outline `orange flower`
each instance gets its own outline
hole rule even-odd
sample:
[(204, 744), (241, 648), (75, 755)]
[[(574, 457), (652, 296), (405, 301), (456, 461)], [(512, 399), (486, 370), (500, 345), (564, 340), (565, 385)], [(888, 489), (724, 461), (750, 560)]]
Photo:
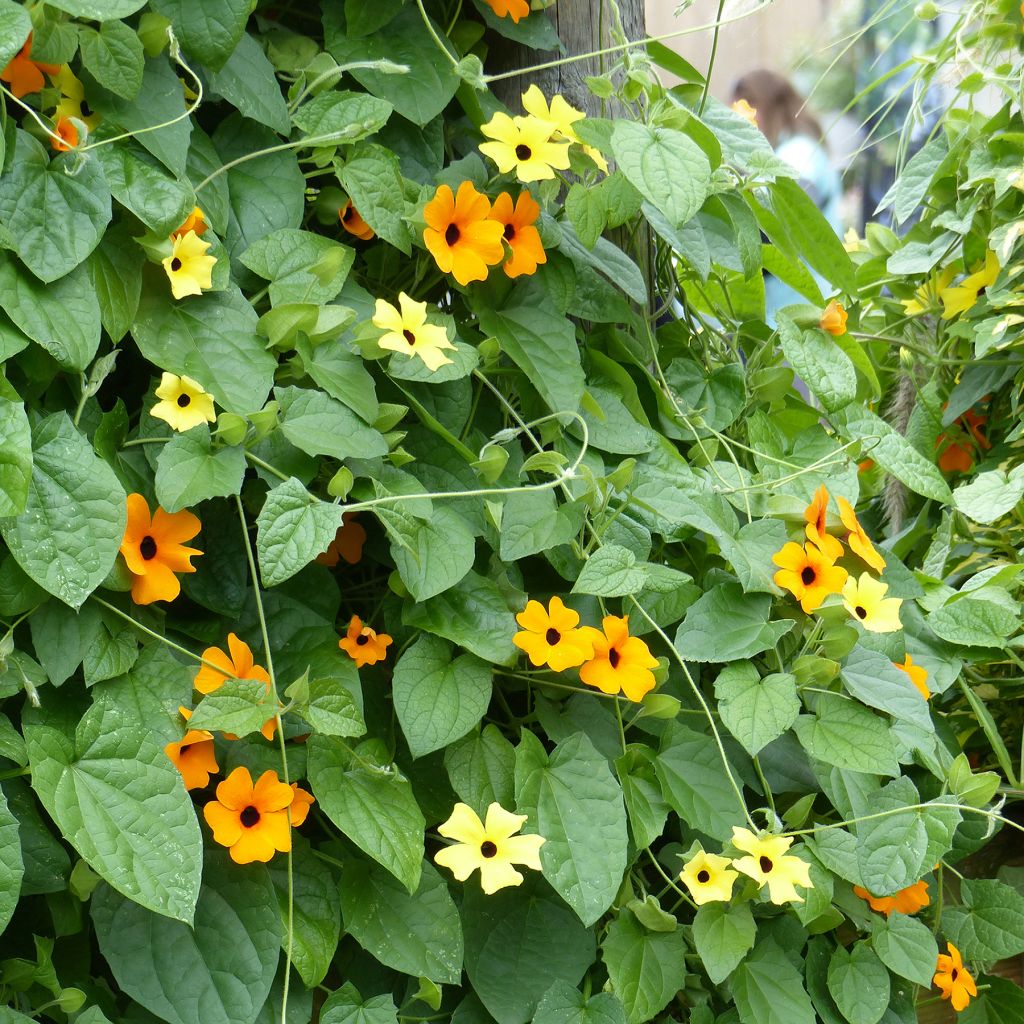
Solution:
[(61, 117), (56, 123), (54, 131), (61, 141), (51, 136), (51, 145), (54, 150), (60, 152), (65, 152), (77, 147), (79, 142), (78, 131), (71, 119), (66, 117)]
[(22, 48), (0, 73), (0, 80), (9, 83), (14, 96), (20, 98), (28, 94), (39, 92), (44, 85), (43, 73), (53, 76), (60, 72), (60, 66), (32, 61), (30, 57), (33, 35), (30, 33)]
[(832, 335), (837, 337), (845, 334), (848, 315), (843, 306), (837, 300), (831, 300), (823, 312), (819, 322), (820, 328)]
[(464, 180), (455, 196), (448, 185), (441, 185), (423, 210), (427, 226), (424, 231), (424, 242), (442, 272), (451, 273), (461, 286), (486, 279), (489, 266), (504, 262), (505, 252), (502, 242), (503, 232), (501, 224), (488, 218), (492, 208), (488, 199), (477, 191), (471, 182)]
[(825, 485), (821, 485), (815, 493), (810, 504), (805, 508), (804, 518), (808, 525), (805, 529), (806, 537), (820, 549), (825, 556), (833, 562), (842, 556), (843, 550), (841, 543), (826, 532), (827, 507), (831, 498)]
[[(987, 423), (987, 417), (970, 410), (956, 420), (956, 425), (969, 436), (965, 443), (951, 442), (940, 455), (937, 465), (945, 472), (968, 472), (974, 464), (975, 453), (971, 441), (982, 451), (987, 451), (991, 446), (981, 427)], [(946, 435), (940, 435), (936, 442), (936, 447), (941, 447), (947, 440)]]
[(886, 564), (885, 560), (874, 547), (861, 525), (851, 504), (840, 495), (837, 499), (841, 519), (844, 525), (850, 532), (846, 539), (852, 551), (856, 554), (876, 572), (881, 573), (884, 569)]
[(876, 897), (860, 886), (854, 886), (853, 891), (859, 897), (867, 901), (873, 910), (884, 913), (888, 918), (894, 911), (908, 915), (914, 914), (930, 904), (927, 881), (921, 880), (901, 890), (891, 896), (881, 897)]
[(199, 533), (201, 526), (199, 519), (189, 511), (184, 510), (174, 513), (168, 513), (158, 506), (152, 517), (146, 499), (140, 494), (134, 493), (127, 496), (127, 525), (120, 551), (133, 578), (131, 590), (132, 599), (136, 604), (145, 605), (159, 600), (172, 601), (180, 594), (180, 584), (175, 573), (191, 573), (196, 571), (189, 560), (194, 556), (202, 555), (201, 551), (183, 546), (183, 542), (190, 540)]
[(204, 212), (196, 205), (186, 219), (170, 236), (172, 240), (186, 235), (189, 231), (193, 231), (197, 237), (202, 235), (208, 230), (209, 226), (206, 222)]
[(758, 128), (757, 111), (746, 99), (741, 98), (734, 101), (731, 105), (731, 109), (745, 119), (754, 127)]
[(531, 8), (526, 0), (484, 0), (497, 17), (511, 17), (512, 21), (517, 24), (521, 19), (529, 14)]
[(361, 217), (349, 199), (343, 207), (339, 209), (338, 214), (342, 225), (348, 232), (361, 240), (367, 241), (372, 239), (375, 234), (372, 228)]
[[(228, 633), (228, 648), (231, 655), (216, 647), (207, 647), (202, 656), (205, 662), (211, 662), (218, 667), (220, 671), (206, 664), (201, 667), (194, 680), (194, 688), (204, 694), (209, 694), (220, 688), (229, 678), (258, 681), (264, 683), (268, 693), (270, 689), (270, 677), (266, 669), (254, 663), (254, 658), (250, 646), (232, 633)], [(268, 719), (261, 728), (262, 735), (269, 740), (273, 740), (276, 730), (276, 716)], [(229, 739), (238, 739), (230, 734), (224, 734)]]
[(355, 513), (344, 513), (343, 522), (325, 551), (316, 557), (317, 563), (329, 567), (335, 567), (341, 558), (350, 565), (356, 565), (361, 559), (363, 546), (367, 538), (366, 530), (355, 518)]
[(936, 973), (933, 979), (934, 984), (940, 989), (942, 1000), (950, 1000), (954, 1010), (958, 1012), (966, 1008), (970, 1002), (970, 998), (978, 996), (978, 991), (972, 975), (964, 968), (960, 953), (953, 944), (947, 942), (948, 954), (938, 954)]
[(292, 783), (291, 788), (294, 794), (290, 806), (291, 826), (297, 827), (303, 824), (315, 799), (312, 794), (299, 787), (297, 783)]
[[(210, 775), (220, 771), (215, 756), (213, 734), (204, 730), (188, 730), (181, 741), (168, 743), (163, 748), (166, 755), (180, 772), (187, 790), (203, 788), (209, 783)], [(179, 712), (186, 722), (191, 718), (192, 712), (183, 706), (179, 706)]]
[(386, 657), (386, 649), (393, 641), (391, 637), (383, 632), (379, 634), (371, 628), (363, 625), (359, 617), (353, 614), (346, 635), (339, 640), (339, 647), (347, 653), (356, 663), (357, 668), (375, 664)]
[(802, 546), (793, 542), (788, 542), (773, 557), (773, 562), (781, 568), (774, 576), (774, 583), (791, 592), (799, 601), (804, 612), (809, 613), (819, 608), (827, 596), (841, 592), (848, 578), (847, 570), (835, 565), (816, 545), (809, 543)]
[(588, 626), (580, 630), (593, 642), (594, 656), (579, 668), (581, 681), (608, 694), (624, 693), (629, 700), (638, 702), (655, 687), (655, 678), (650, 670), (658, 666), (658, 662), (642, 639), (628, 635), (628, 617), (605, 616), (602, 621), (603, 632)]
[(927, 685), (928, 671), (921, 666), (914, 665), (910, 654), (906, 654), (904, 664), (892, 663), (899, 669), (906, 673), (909, 677), (911, 682), (926, 700), (930, 698), (931, 692)]
[(534, 225), (540, 214), (540, 207), (528, 192), (524, 191), (519, 194), (514, 210), (511, 195), (504, 191), (495, 199), (490, 215), (491, 219), (503, 225), (503, 236), (512, 251), (512, 256), (504, 265), (504, 270), (509, 279), (533, 274), (539, 265), (547, 261), (538, 230)]
[(269, 770), (263, 773), (254, 786), (249, 770), (239, 766), (216, 787), (216, 799), (207, 803), (203, 809), (204, 818), (213, 831), (214, 841), (227, 848), (234, 863), (269, 862), (276, 851), (287, 852), (292, 846), (287, 809), (296, 797), (293, 788), (279, 781), (276, 772)]

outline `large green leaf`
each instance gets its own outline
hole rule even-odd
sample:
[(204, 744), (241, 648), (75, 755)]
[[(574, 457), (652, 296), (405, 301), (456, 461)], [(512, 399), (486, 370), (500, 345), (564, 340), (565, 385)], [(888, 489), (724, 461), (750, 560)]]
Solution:
[(451, 649), (443, 639), (425, 634), (404, 652), (394, 668), (393, 695), (395, 710), (413, 757), (419, 757), (445, 746), (464, 735), (481, 720), (491, 700), (491, 668), (472, 654), (464, 654), (453, 660)]
[(863, 703), (888, 713), (896, 720), (911, 722), (929, 731), (934, 728), (928, 709), (928, 704), (910, 681), (908, 675), (900, 669), (885, 655), (857, 644), (847, 657), (841, 669), (841, 677), (847, 691)]
[(377, 995), (364, 999), (352, 983), (347, 982), (334, 992), (325, 1002), (321, 1008), (319, 1016), (320, 1024), (398, 1024), (397, 1009), (390, 994)]
[(126, 495), (111, 468), (101, 460), (63, 412), (39, 421), (32, 432), (33, 456), (32, 476), (24, 512), (17, 517), (0, 520), (0, 532), (20, 566), (40, 587), (77, 609), (105, 578), (114, 564), (126, 525)]
[(210, 83), (213, 89), (231, 103), (245, 116), (258, 123), (266, 125), (279, 134), (287, 136), (291, 126), (288, 109), (272, 66), (259, 42), (251, 35), (243, 34), (223, 67), (210, 75)]
[(801, 329), (787, 315), (779, 314), (777, 320), (780, 341), (786, 358), (796, 373), (819, 399), (826, 410), (836, 410), (856, 398), (857, 380), (854, 365), (846, 354), (829, 335), (820, 329)]
[(558, 979), (548, 990), (539, 1003), (533, 1019), (534, 1024), (626, 1024), (625, 1012), (621, 1002), (613, 993), (603, 992), (587, 997), (574, 986)]
[(738, 583), (724, 583), (707, 592), (690, 607), (676, 634), (675, 646), (683, 660), (694, 662), (728, 662), (747, 659), (774, 646), (795, 624), (792, 620), (768, 621), (772, 598), (765, 594), (745, 594)]
[(793, 726), (802, 744), (811, 756), (834, 766), (858, 772), (896, 776), (899, 772), (894, 742), (890, 727), (883, 720), (863, 706), (834, 694), (821, 694), (816, 715), (800, 715)]
[(134, 13), (145, 5), (145, 0), (54, 0), (48, 5), (85, 20), (105, 21), (109, 19), (119, 19)]
[(715, 695), (719, 702), (719, 712), (726, 727), (752, 756), (758, 754), (762, 748), (788, 730), (798, 715), (801, 707), (797, 692), (795, 676), (787, 673), (770, 674), (762, 679), (756, 668), (749, 662), (726, 665), (715, 680)]
[(286, 228), (274, 232), (258, 240), (241, 254), (241, 262), (252, 271), (270, 282), (270, 298), (275, 306), (287, 303), (329, 303), (339, 294), (354, 260), (354, 251), (332, 239), (310, 232)]
[(965, 959), (992, 961), (1019, 955), (1024, 951), (1024, 897), (1015, 889), (995, 879), (964, 879), (961, 884), (962, 906), (947, 907), (943, 914), (943, 930), (948, 939), (958, 948)]
[(394, 153), (380, 145), (362, 144), (338, 170), (338, 178), (360, 215), (380, 237), (408, 255), (411, 247), (410, 232), (405, 220), (405, 208), (402, 178), (398, 159)]
[[(99, 309), (102, 326), (114, 343), (119, 342), (128, 331), (136, 315), (141, 293), (142, 276), (141, 267), (133, 251), (129, 229), (125, 223), (119, 223), (106, 232), (102, 241), (90, 256), (86, 264)], [(99, 152), (103, 152), (114, 147), (104, 147)]]
[(1024, 467), (1018, 466), (1008, 473), (1000, 469), (978, 474), (971, 481), (956, 488), (953, 497), (955, 507), (977, 523), (988, 525), (1009, 512), (1024, 498)]
[(681, 930), (670, 932), (648, 932), (629, 911), (623, 910), (609, 926), (602, 947), (602, 958), (607, 968), (612, 989), (625, 1007), (628, 1024), (640, 1024), (655, 1017), (684, 986), (686, 975), (684, 956), (685, 946)]
[(425, 820), (408, 781), (396, 765), (377, 762), (371, 744), (362, 744), (353, 751), (340, 739), (314, 735), (309, 742), (308, 776), (312, 789), (324, 812), (351, 841), (395, 876), (411, 894), (419, 885), (423, 857)]
[(205, 423), (188, 431), (175, 435), (162, 449), (157, 460), (155, 486), (158, 503), (168, 512), (175, 512), (213, 497), (230, 496), (239, 493), (246, 466), (244, 451), (241, 447), (212, 447), (209, 430)]
[(429, 862), (424, 862), (418, 888), (411, 895), (388, 873), (376, 866), (353, 859), (347, 862), (341, 883), (341, 899), (345, 928), (366, 950), (387, 966), (413, 976), (425, 977), (440, 984), (458, 984), (462, 972), (463, 948), (462, 927), (456, 907), (440, 874)]
[(516, 758), (516, 804), (522, 813), (528, 814), (527, 830), (545, 837), (540, 856), (545, 876), (586, 925), (593, 925), (612, 903), (621, 884), (627, 861), (627, 827), (621, 790), (606, 761), (584, 733), (576, 733), (557, 745), (549, 757), (537, 738), (525, 731)]
[(693, 921), (693, 933), (694, 943), (704, 968), (712, 982), (720, 985), (736, 967), (754, 944), (757, 930), (748, 903), (734, 905), (717, 901), (707, 903), (699, 907)]
[(171, 20), (176, 34), (185, 50), (210, 69), (216, 71), (223, 66), (242, 37), (252, 6), (250, 0), (202, 0), (201, 4), (192, 0), (153, 0), (152, 7)]
[(29, 495), (33, 463), (31, 431), (23, 404), (0, 395), (0, 517), (16, 516), (23, 512)]
[(203, 875), (203, 886), (196, 906), (194, 927), (156, 915), (127, 900), (105, 885), (92, 895), (91, 910), (99, 946), (121, 990), (150, 1011), (171, 1024), (253, 1024), (270, 991), (280, 955), (280, 923), (274, 891), (264, 865), (239, 866), (230, 861), (225, 850), (213, 849), (208, 853)]
[(10, 810), (4, 793), (0, 790), (0, 935), (5, 930), (18, 903), (23, 878), (25, 873), (19, 829), (19, 821)]
[(105, 88), (128, 100), (134, 99), (142, 85), (145, 58), (142, 44), (137, 33), (121, 20), (106, 20), (101, 23), (98, 31), (81, 26), (79, 30), (79, 46), (83, 67)]
[(740, 1020), (745, 1024), (815, 1024), (816, 1016), (800, 976), (789, 957), (772, 939), (763, 939), (731, 977), (731, 988)]
[(486, 896), (474, 878), (466, 884), (462, 906), (466, 972), (475, 992), (491, 1016), (500, 1024), (524, 1024), (532, 1018), (540, 1000), (557, 980), (576, 986), (594, 959), (595, 943), (593, 930), (585, 927), (578, 918), (536, 873), (529, 873), (523, 885)]
[(886, 917), (876, 916), (872, 922), (872, 939), (873, 947), (882, 963), (894, 973), (924, 988), (930, 987), (938, 956), (938, 947), (931, 929), (921, 921), (900, 913), (893, 913)]
[(289, 387), (275, 389), (275, 396), (279, 403), (282, 417), (282, 431), (291, 443), (309, 455), (326, 455), (342, 460), (349, 458), (369, 458), (386, 454), (388, 450), (387, 443), (381, 434), (361, 421), (348, 407), (317, 390)]
[(18, 130), (16, 136), (13, 161), (6, 171), (4, 188), (0, 192), (0, 218), (18, 255), (34, 275), (45, 282), (52, 282), (66, 275), (86, 258), (98, 243), (111, 217), (110, 193), (100, 166), (95, 160), (88, 160), (78, 169), (73, 166), (79, 158), (74, 154), (61, 154), (50, 160), (43, 145), (28, 133)]
[(849, 952), (842, 946), (837, 947), (831, 958), (827, 975), (828, 989), (840, 1011), (850, 1024), (877, 1024), (887, 1009), (890, 997), (890, 977), (886, 968), (868, 945), (862, 941), (855, 943)]
[(12, 256), (3, 252), (0, 256), (0, 306), (20, 329), (49, 353), (62, 367), (72, 370), (83, 370), (94, 357), (100, 342), (101, 327), (100, 308), (86, 268), (76, 268), (61, 279), (46, 285), (35, 278)]
[(1006, 639), (1020, 628), (1019, 606), (1002, 588), (986, 587), (977, 591), (955, 596), (943, 605), (930, 612), (926, 619), (927, 624), (939, 637), (952, 643), (970, 647), (1002, 647)]
[(496, 801), (506, 808), (514, 804), (514, 782), (515, 748), (493, 724), (488, 724), (478, 733), (472, 733), (446, 747), (444, 762), (452, 787), (463, 802), (472, 807), (484, 808)]
[(164, 753), (157, 736), (142, 727), (126, 707), (113, 703), (96, 703), (79, 721), (74, 704), (49, 704), (43, 709), (29, 709), (23, 720), (35, 791), (62, 833), (99, 875), (126, 897), (155, 914), (192, 923), (202, 868), (202, 840), (194, 808), (178, 773)]
[(32, 30), (32, 24), (27, 7), (9, 0), (0, 0), (0, 67), (5, 67), (18, 52)]
[(274, 357), (265, 350), (256, 334), (256, 315), (250, 304), (236, 287), (178, 301), (171, 296), (163, 273), (151, 277), (144, 291), (132, 333), (143, 356), (160, 369), (196, 379), (227, 411), (243, 415), (261, 408), (270, 389), (276, 363)]

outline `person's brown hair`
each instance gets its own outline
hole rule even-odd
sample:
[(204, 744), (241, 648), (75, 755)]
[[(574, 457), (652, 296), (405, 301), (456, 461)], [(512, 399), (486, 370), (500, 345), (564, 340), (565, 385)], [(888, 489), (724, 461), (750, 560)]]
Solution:
[(774, 147), (786, 135), (803, 134), (817, 140), (821, 139), (822, 131), (818, 122), (804, 107), (804, 100), (785, 77), (773, 71), (762, 69), (747, 73), (736, 82), (733, 92), (733, 100), (744, 99), (756, 110), (759, 128)]

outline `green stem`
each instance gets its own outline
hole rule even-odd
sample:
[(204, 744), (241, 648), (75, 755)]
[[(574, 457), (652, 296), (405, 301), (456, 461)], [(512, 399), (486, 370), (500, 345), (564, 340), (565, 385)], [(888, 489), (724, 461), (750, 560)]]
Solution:
[(422, 0), (416, 0), (424, 24), (437, 47), (454, 67), (458, 67), (459, 62), (450, 52), (444, 44), (434, 28), (426, 11)]
[(699, 116), (703, 114), (709, 92), (710, 84), (716, 60), (723, 12), (726, 0), (719, 0), (717, 14), (712, 37), (712, 43), (707, 74), (705, 80), (697, 112)]
[(246, 459), (251, 463), (283, 481), (288, 481), (290, 477), (255, 455), (246, 449), (245, 454)]

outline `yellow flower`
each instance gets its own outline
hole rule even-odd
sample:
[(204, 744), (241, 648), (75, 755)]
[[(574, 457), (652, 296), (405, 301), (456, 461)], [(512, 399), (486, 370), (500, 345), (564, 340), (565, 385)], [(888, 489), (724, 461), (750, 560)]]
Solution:
[(995, 253), (989, 249), (986, 253), (984, 264), (957, 285), (942, 289), (939, 294), (944, 307), (941, 319), (950, 319), (972, 308), (976, 303), (980, 294), (993, 284), (1000, 270), (998, 259)]
[(731, 869), (732, 862), (729, 858), (705, 853), (702, 849), (686, 863), (679, 877), (686, 885), (695, 903), (699, 905), (715, 901), (730, 901), (732, 894), (733, 884), (738, 875), (736, 871)]
[[(166, 756), (170, 759), (182, 776), (186, 790), (204, 788), (209, 782), (210, 776), (219, 770), (216, 760), (212, 733), (204, 730), (187, 730), (182, 740), (168, 743), (163, 748)], [(183, 706), (179, 706), (179, 713), (186, 722), (191, 718), (192, 712)]]
[(930, 699), (931, 692), (927, 685), (928, 671), (921, 666), (914, 664), (911, 655), (906, 653), (904, 663), (892, 663), (899, 669), (907, 674), (911, 682), (920, 693), (925, 700)]
[(899, 614), (902, 598), (884, 598), (889, 586), (873, 578), (867, 573), (863, 573), (858, 580), (851, 576), (847, 581), (842, 591), (844, 606), (861, 624), (868, 631), (882, 633), (894, 632), (902, 628)]
[(541, 870), (539, 850), (546, 840), (538, 835), (516, 835), (527, 821), (527, 816), (516, 815), (502, 808), (498, 802), (491, 802), (484, 823), (468, 805), (460, 802), (455, 805), (449, 819), (437, 828), (443, 837), (455, 840), (455, 844), (441, 849), (434, 856), (435, 863), (450, 869), (457, 880), (464, 882), (479, 867), (481, 886), (488, 896), (505, 887), (521, 885), (524, 876), (512, 866), (519, 864), (535, 870)]
[(746, 99), (740, 98), (731, 104), (731, 109), (750, 123), (753, 127), (758, 128), (757, 111)]
[(970, 1002), (970, 998), (978, 996), (978, 991), (972, 975), (963, 967), (961, 955), (956, 947), (951, 943), (947, 943), (948, 954), (939, 954), (933, 983), (940, 989), (942, 1000), (951, 1000), (951, 1004), (956, 1013), (964, 1010)]
[(212, 269), (217, 261), (215, 257), (206, 255), (206, 250), (210, 248), (210, 243), (203, 242), (193, 230), (174, 238), (171, 255), (161, 261), (171, 284), (172, 294), (176, 300), (189, 295), (199, 295), (205, 289), (212, 288)]
[(828, 333), (836, 337), (846, 334), (848, 315), (843, 306), (836, 300), (831, 300), (821, 315), (819, 326)]
[(434, 371), (453, 361), (442, 350), (454, 350), (455, 346), (448, 340), (447, 331), (442, 326), (427, 324), (426, 303), (414, 301), (402, 291), (399, 295), (399, 309), (382, 299), (377, 299), (372, 324), (386, 333), (378, 340), (378, 347), (401, 353), (408, 357), (419, 356), (428, 369)]
[(160, 384), (154, 394), (161, 400), (151, 409), (151, 415), (165, 421), (176, 431), (187, 431), (204, 422), (214, 422), (216, 418), (213, 397), (203, 389), (199, 383), (187, 376), (180, 376), (167, 372), (163, 372)]
[(593, 655), (593, 643), (586, 629), (578, 629), (579, 614), (567, 607), (558, 596), (552, 596), (547, 610), (536, 600), (528, 601), (526, 608), (516, 616), (516, 620), (524, 629), (513, 636), (513, 643), (527, 654), (531, 663), (536, 667), (547, 665), (555, 671), (561, 671), (581, 665)]
[(68, 65), (62, 65), (56, 75), (51, 76), (53, 83), (60, 89), (61, 98), (56, 105), (54, 120), (74, 117), (84, 122), (91, 133), (101, 120), (100, 115), (92, 110), (87, 103), (83, 84), (73, 73)]
[(847, 231), (844, 236), (844, 249), (849, 253), (860, 251), (862, 246), (862, 240), (859, 236), (855, 228), (851, 227)]
[(734, 867), (757, 882), (760, 888), (768, 885), (770, 900), (778, 906), (790, 902), (803, 903), (803, 898), (796, 892), (795, 885), (807, 888), (813, 887), (809, 875), (809, 865), (799, 858), (785, 855), (792, 843), (792, 839), (771, 835), (758, 836), (749, 830), (733, 826), (732, 845), (749, 855), (733, 861)]
[(803, 611), (808, 614), (819, 608), (828, 595), (840, 593), (848, 578), (848, 571), (838, 566), (811, 542), (802, 546), (793, 542), (788, 542), (772, 558), (773, 562), (781, 568), (774, 575), (775, 584), (790, 591), (800, 603)]
[(194, 573), (196, 569), (191, 563), (191, 558), (202, 555), (201, 551), (184, 546), (184, 542), (191, 540), (201, 531), (200, 519), (185, 509), (171, 514), (158, 506), (152, 516), (146, 498), (137, 492), (128, 495), (126, 500), (127, 522), (120, 550), (132, 578), (131, 595), (134, 602), (141, 605), (173, 600), (179, 595), (181, 587), (176, 574)]
[(841, 543), (826, 532), (827, 510), (830, 499), (830, 495), (825, 485), (821, 485), (815, 493), (810, 504), (805, 508), (804, 518), (807, 523), (805, 533), (808, 539), (819, 548), (825, 557), (834, 562), (843, 555), (843, 548)]
[(207, 803), (203, 808), (204, 818), (212, 830), (214, 841), (228, 848), (231, 859), (238, 864), (270, 861), (277, 851), (288, 852), (292, 846), (287, 810), (296, 798), (292, 787), (280, 781), (275, 771), (267, 770), (254, 785), (248, 768), (238, 767), (216, 787), (216, 799)]
[(658, 660), (651, 654), (644, 640), (628, 635), (628, 617), (605, 616), (602, 621), (603, 632), (589, 627), (585, 631), (593, 641), (593, 657), (580, 668), (581, 681), (608, 694), (624, 693), (629, 700), (638, 702), (656, 686), (652, 669), (658, 666)]
[(883, 571), (886, 564), (885, 560), (874, 547), (860, 523), (851, 504), (844, 497), (836, 497), (842, 522), (849, 532), (847, 542), (853, 552), (878, 573)]
[(471, 181), (463, 181), (455, 195), (447, 184), (439, 186), (433, 198), (425, 204), (423, 213), (426, 224), (423, 234), (424, 244), (443, 273), (452, 273), (458, 283), (464, 286), (474, 281), (484, 281), (488, 275), (488, 267), (505, 261), (505, 251), (502, 241), (502, 227), (498, 222), (490, 220), (491, 204), (487, 197), (477, 192)]
[(534, 83), (521, 97), (524, 110), (535, 118), (553, 125), (555, 129), (552, 136), (556, 140), (563, 139), (582, 146), (583, 150), (603, 172), (607, 173), (608, 169), (607, 161), (595, 147), (581, 143), (572, 126), (576, 122), (586, 117), (585, 113), (573, 107), (560, 95), (553, 96), (549, 104), (540, 88)]
[(940, 296), (949, 286), (956, 272), (954, 267), (950, 266), (932, 274), (915, 292), (913, 298), (900, 300), (905, 312), (908, 316), (914, 316), (937, 309), (941, 301)]
[(569, 142), (554, 142), (551, 137), (556, 128), (550, 122), (531, 117), (512, 117), (500, 111), (480, 129), (484, 135), (493, 140), (480, 145), (480, 151), (493, 160), (502, 174), (514, 170), (522, 183), (554, 178), (554, 169), (569, 169)]

